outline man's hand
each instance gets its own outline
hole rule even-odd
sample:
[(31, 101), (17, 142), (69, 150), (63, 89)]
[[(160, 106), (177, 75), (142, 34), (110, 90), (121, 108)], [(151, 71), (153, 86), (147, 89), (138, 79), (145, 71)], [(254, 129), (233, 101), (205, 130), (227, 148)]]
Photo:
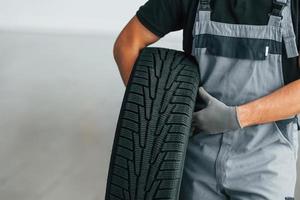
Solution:
[(239, 122), (236, 110), (236, 107), (228, 106), (206, 92), (203, 87), (200, 87), (198, 95), (204, 100), (207, 106), (203, 109), (199, 111), (193, 113), (192, 120), (192, 126), (195, 130), (197, 133), (198, 131), (205, 132), (212, 134), (238, 129), (242, 128)]

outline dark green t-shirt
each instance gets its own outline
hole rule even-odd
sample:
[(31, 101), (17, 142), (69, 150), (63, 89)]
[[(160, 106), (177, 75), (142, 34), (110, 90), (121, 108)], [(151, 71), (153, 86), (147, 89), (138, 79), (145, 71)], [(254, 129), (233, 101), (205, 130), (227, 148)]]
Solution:
[[(160, 37), (164, 37), (167, 33), (183, 29), (183, 49), (187, 54), (191, 54), (193, 36), (192, 38), (192, 32), (197, 8), (199, 0), (149, 0), (143, 5), (142, 5), (136, 13), (136, 15), (143, 25), (153, 33)], [(269, 18), (268, 15), (272, 9), (272, 0), (212, 0), (212, 12), (211, 16), (212, 20), (226, 23), (262, 25), (267, 24)], [(287, 58), (285, 53), (284, 44), (283, 47), (283, 72), (286, 84), (299, 78), (300, 78), (300, 70), (297, 66), (297, 58)], [(292, 0), (292, 15), (294, 27), (297, 39), (297, 45), (299, 46), (298, 28), (299, 26), (299, 4), (298, 0)]]

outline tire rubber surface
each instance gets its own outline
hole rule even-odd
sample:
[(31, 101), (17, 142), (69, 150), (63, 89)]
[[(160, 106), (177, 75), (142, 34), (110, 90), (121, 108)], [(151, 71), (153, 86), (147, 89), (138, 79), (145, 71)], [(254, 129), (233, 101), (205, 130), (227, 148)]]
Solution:
[(133, 67), (125, 93), (119, 116), (113, 143), (107, 180), (105, 200), (143, 200), (162, 199), (177, 200), (179, 196), (187, 144), (191, 131), (192, 113), (195, 107), (195, 103), (200, 81), (198, 65), (193, 57), (187, 55), (180, 51), (163, 48), (149, 47), (142, 49)]

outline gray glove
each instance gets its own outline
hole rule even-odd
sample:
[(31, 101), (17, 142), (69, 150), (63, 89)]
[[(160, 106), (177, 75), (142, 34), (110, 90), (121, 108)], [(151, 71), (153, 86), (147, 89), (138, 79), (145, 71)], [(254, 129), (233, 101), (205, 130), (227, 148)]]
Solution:
[(236, 109), (236, 106), (228, 106), (206, 92), (203, 87), (200, 87), (198, 95), (203, 99), (207, 106), (201, 110), (193, 113), (192, 118), (192, 128), (194, 133), (199, 132), (199, 131), (208, 133), (213, 134), (242, 128), (238, 120)]

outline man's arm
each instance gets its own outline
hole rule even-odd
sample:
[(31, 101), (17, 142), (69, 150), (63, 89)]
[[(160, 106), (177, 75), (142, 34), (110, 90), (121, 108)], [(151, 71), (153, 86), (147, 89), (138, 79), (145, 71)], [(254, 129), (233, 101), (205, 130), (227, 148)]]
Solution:
[[(287, 118), (300, 113), (300, 79), (290, 83), (268, 95), (245, 104), (237, 107), (237, 110), (239, 121), (242, 127), (259, 124), (266, 123), (283, 119)], [(300, 58), (298, 56), (298, 61)]]
[(117, 38), (114, 44), (113, 52), (114, 58), (118, 66), (120, 74), (122, 78), (124, 85), (127, 86), (131, 71), (141, 49), (159, 40), (160, 38), (151, 32), (145, 27), (142, 25), (135, 15), (128, 23), (121, 32)]

